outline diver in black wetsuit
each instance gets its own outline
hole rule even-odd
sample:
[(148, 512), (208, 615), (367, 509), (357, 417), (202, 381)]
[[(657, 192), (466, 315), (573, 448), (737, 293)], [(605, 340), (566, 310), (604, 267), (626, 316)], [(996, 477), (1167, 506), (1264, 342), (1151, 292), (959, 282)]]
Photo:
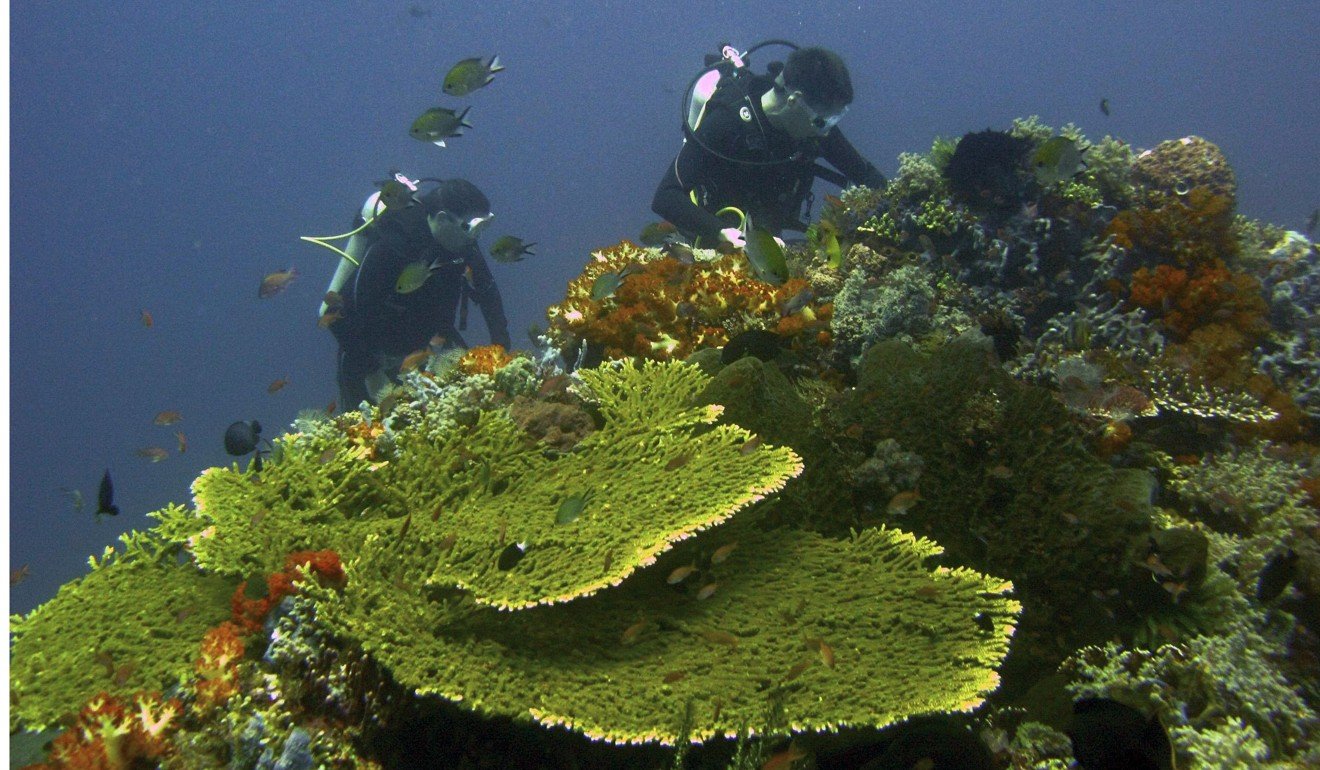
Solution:
[[(754, 224), (776, 234), (784, 230), (804, 231), (802, 213), (816, 175), (843, 186), (849, 183), (882, 188), (886, 177), (857, 151), (836, 126), (854, 97), (848, 70), (839, 55), (822, 48), (797, 48), (783, 41), (769, 41), (751, 49), (774, 43), (796, 48), (783, 64), (772, 63), (766, 76), (752, 73), (732, 46), (724, 47), (725, 60), (693, 82), (685, 127), (685, 143), (656, 190), (651, 209), (677, 227), (685, 236), (699, 238), (699, 245), (714, 246), (724, 242), (743, 247), (743, 233), (714, 214), (723, 207), (733, 206), (750, 215)], [(832, 164), (837, 172), (814, 163), (818, 157)]]
[(382, 206), (379, 193), (371, 195), (353, 224), (358, 227), (373, 216), (374, 221), (351, 237), (345, 251), (361, 264), (341, 260), (320, 315), (337, 314), (329, 326), (339, 344), (337, 375), (341, 404), (351, 409), (364, 400), (373, 400), (388, 382), (396, 380), (404, 356), (427, 347), (435, 334), (444, 338), (446, 346), (468, 347), (459, 332), (465, 325), (468, 298), (480, 307), (493, 343), (511, 347), (501, 296), (475, 238), (492, 216), (488, 200), (477, 187), (462, 178), (441, 181), (430, 191), (401, 196), (394, 206)]

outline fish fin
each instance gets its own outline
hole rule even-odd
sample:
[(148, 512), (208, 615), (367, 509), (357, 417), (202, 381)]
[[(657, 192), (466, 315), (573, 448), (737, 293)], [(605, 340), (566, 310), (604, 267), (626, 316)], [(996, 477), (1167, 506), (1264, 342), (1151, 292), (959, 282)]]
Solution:
[[(506, 68), (500, 64), (498, 55), (494, 55), (487, 66), (488, 71), (491, 73), (502, 71)], [(489, 78), (486, 83), (492, 82), (493, 78)]]
[(432, 143), (437, 146), (442, 148), (447, 147), (443, 138), (438, 140), (434, 140)]

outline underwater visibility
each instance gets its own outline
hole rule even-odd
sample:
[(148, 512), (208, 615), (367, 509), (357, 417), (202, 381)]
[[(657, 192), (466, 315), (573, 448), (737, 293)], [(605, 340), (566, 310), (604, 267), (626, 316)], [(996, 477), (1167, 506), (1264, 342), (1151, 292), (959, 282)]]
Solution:
[[(509, 343), (501, 296), (485, 263), (536, 265), (547, 251), (539, 234), (500, 232), (483, 253), (477, 237), (495, 215), (475, 184), (386, 169), (346, 232), (290, 241), (336, 263), (317, 321), (338, 347), (340, 399), (283, 427), (243, 415), (218, 437), (232, 462), (200, 471), (185, 498), (156, 510), (38, 608), (10, 619), (11, 765), (55, 770), (396, 768), (951, 769), (1320, 767), (1320, 250), (1310, 235), (1242, 215), (1232, 160), (1208, 137), (1175, 135), (1147, 149), (1029, 116), (902, 154), (888, 179), (839, 135), (852, 89), (817, 98), (794, 58), (764, 74), (744, 74), (743, 53), (726, 46), (689, 85), (690, 139), (672, 166), (687, 174), (689, 150), (717, 158), (713, 181), (753, 163), (717, 147), (742, 111), (837, 161), (839, 186), (810, 208), (811, 171), (791, 204), (797, 223), (752, 192), (741, 206), (718, 183), (675, 197), (667, 175), (653, 205), (680, 213), (573, 256), (576, 271), (522, 348)], [(465, 100), (492, 99), (517, 70), (512, 58), (477, 51), (438, 71), (431, 106), (397, 121), (427, 151), (454, 153), (483, 127)], [(291, 267), (251, 280), (264, 303), (315, 279)], [(107, 468), (98, 489), (94, 518), (119, 517), (123, 501)], [(464, 341), (469, 300), (484, 314), (493, 345)], [(708, 92), (722, 78), (740, 89), (727, 105)], [(170, 408), (152, 422), (171, 429), (184, 418)], [(266, 386), (272, 396), (299, 378), (295, 371)], [(149, 446), (141, 456), (153, 464), (174, 454)]]

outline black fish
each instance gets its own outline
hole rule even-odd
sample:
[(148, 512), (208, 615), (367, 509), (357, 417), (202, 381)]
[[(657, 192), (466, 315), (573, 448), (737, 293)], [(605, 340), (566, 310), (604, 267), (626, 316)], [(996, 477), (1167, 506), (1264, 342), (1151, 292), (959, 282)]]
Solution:
[(1172, 747), (1164, 727), (1154, 715), (1148, 717), (1136, 709), (1108, 698), (1086, 698), (1073, 703), (1073, 725), (1067, 732), (1071, 740), (1075, 757), (1079, 765), (1087, 770), (1173, 770)]
[(519, 563), (525, 554), (525, 544), (519, 543), (512, 543), (505, 548), (499, 556), (497, 565), (500, 570), (505, 571), (511, 569)]
[(119, 509), (113, 502), (113, 484), (107, 467), (99, 486), (97, 502), (98, 506), (96, 514), (119, 515)]
[(724, 347), (721, 354), (721, 363), (726, 365), (734, 362), (746, 355), (752, 355), (763, 361), (773, 361), (780, 353), (781, 339), (776, 333), (761, 329), (753, 329), (741, 333), (732, 338)]
[(1102, 98), (1100, 102), (1099, 108), (1103, 115), (1109, 116), (1110, 114), (1109, 102), (1107, 98)]
[(256, 451), (260, 439), (261, 425), (255, 420), (248, 422), (239, 421), (230, 425), (226, 431), (224, 438), (224, 444), (227, 453), (233, 456), (243, 456)]
[(1281, 595), (1294, 578), (1298, 561), (1298, 554), (1290, 548), (1285, 552), (1274, 555), (1266, 564), (1259, 575), (1256, 591), (1256, 597), (1260, 602), (1267, 603), (1272, 601)]

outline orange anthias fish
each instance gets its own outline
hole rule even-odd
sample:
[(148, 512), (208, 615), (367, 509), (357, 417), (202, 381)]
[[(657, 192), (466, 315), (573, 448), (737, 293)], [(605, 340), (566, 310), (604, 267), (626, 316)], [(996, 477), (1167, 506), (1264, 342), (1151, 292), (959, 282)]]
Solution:
[(297, 275), (292, 266), (288, 270), (272, 272), (263, 278), (259, 288), (258, 297), (265, 299), (276, 295), (287, 289)]
[(428, 348), (424, 348), (413, 352), (403, 359), (400, 368), (400, 373), (404, 373), (416, 370), (422, 368), (432, 356), (432, 351)]
[(268, 385), (267, 390), (269, 394), (277, 393), (290, 383), (288, 379), (280, 378), (273, 381)]
[(178, 443), (178, 452), (181, 454), (187, 452), (187, 440), (184, 431), (176, 431), (175, 435)]
[(179, 411), (171, 410), (164, 410), (156, 414), (153, 420), (154, 425), (165, 426), (172, 425), (182, 420), (182, 416)]
[(149, 460), (154, 463), (163, 461), (168, 458), (168, 451), (160, 447), (152, 446), (136, 450), (136, 455)]
[(140, 319), (143, 326), (150, 329), (154, 324), (154, 320), (152, 314), (145, 309), (140, 309)]
[(789, 770), (798, 760), (809, 756), (806, 752), (798, 746), (797, 742), (793, 741), (788, 747), (773, 755), (761, 766), (761, 770)]

